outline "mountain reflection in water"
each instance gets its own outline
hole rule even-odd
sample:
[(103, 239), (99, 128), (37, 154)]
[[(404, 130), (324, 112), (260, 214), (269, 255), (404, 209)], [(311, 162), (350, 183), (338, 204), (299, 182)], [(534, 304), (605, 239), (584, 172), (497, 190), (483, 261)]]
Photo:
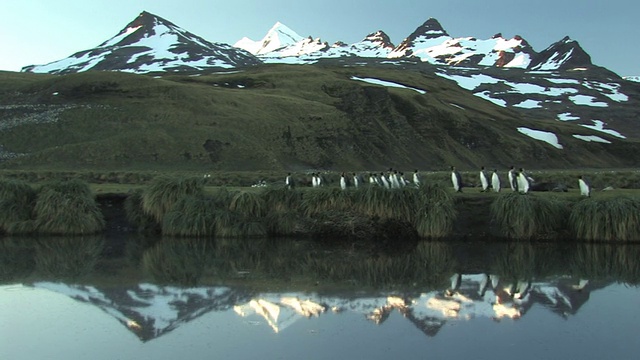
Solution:
[[(592, 293), (619, 283), (634, 287), (640, 282), (640, 247), (632, 245), (540, 244), (508, 244), (498, 243), (466, 244), (427, 242), (395, 251), (360, 244), (340, 245), (282, 239), (258, 239), (211, 241), (187, 239), (106, 239), (99, 237), (81, 238), (5, 238), (0, 241), (0, 290), (33, 288), (59, 294), (100, 309), (145, 343), (164, 336), (210, 313), (229, 313), (237, 323), (264, 327), (264, 334), (282, 334), (303, 318), (318, 321), (326, 317), (359, 317), (369, 324), (383, 326), (393, 314), (420, 331), (425, 337), (435, 337), (445, 325), (470, 323), (478, 319), (489, 319), (493, 322), (515, 321), (527, 317), (533, 308), (544, 309), (546, 313), (565, 319), (573, 317), (588, 303)], [(25, 310), (5, 308), (0, 310), (4, 314)]]

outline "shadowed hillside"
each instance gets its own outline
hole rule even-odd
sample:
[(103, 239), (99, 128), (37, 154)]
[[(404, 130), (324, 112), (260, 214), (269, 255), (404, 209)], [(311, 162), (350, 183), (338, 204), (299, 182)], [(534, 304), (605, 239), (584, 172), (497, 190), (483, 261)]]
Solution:
[[(322, 65), (263, 65), (228, 73), (138, 75), (113, 72), (88, 72), (64, 75), (0, 72), (0, 154), (3, 168), (116, 169), (299, 170), (310, 168), (357, 170), (400, 168), (442, 169), (452, 164), (463, 168), (504, 167), (515, 163), (530, 168), (579, 167), (636, 167), (640, 162), (640, 143), (634, 139), (618, 139), (610, 144), (581, 141), (571, 134), (602, 134), (569, 122), (526, 118), (522, 113), (498, 106), (459, 87), (453, 82), (433, 74), (433, 67), (427, 64), (359, 66), (334, 66), (326, 62)], [(563, 150), (517, 132), (520, 126), (555, 133), (563, 145)], [(385, 86), (352, 78), (381, 80), (410, 88)]]

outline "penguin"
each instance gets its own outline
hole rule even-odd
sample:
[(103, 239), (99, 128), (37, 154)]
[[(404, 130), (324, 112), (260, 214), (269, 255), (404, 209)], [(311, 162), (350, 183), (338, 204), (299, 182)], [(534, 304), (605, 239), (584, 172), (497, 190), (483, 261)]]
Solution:
[(385, 176), (383, 172), (381, 172), (380, 175), (380, 179), (384, 187), (388, 189), (390, 188), (390, 184), (388, 179)]
[(525, 194), (528, 192), (530, 185), (529, 180), (525, 174), (523, 169), (521, 167), (517, 174), (517, 188), (521, 193)]
[(455, 170), (455, 166), (451, 166), (451, 178), (454, 190), (457, 192), (462, 192), (462, 188), (463, 188), (461, 176), (459, 172)]
[(403, 172), (399, 172), (399, 184), (401, 188), (406, 186), (407, 185), (407, 181), (404, 176), (404, 174)]
[(499, 177), (497, 173), (497, 169), (494, 169), (492, 174), (491, 181), (492, 187), (494, 192), (498, 193), (500, 190), (500, 181)]
[(340, 182), (340, 186), (342, 190), (345, 190), (347, 187), (346, 179), (344, 171), (341, 175)]
[(514, 166), (510, 166), (510, 168), (508, 172), (508, 178), (510, 186), (512, 191), (517, 191), (517, 183), (516, 178), (517, 176), (516, 171)]
[(590, 196), (590, 186), (589, 184), (583, 176), (582, 175), (578, 177), (578, 182), (581, 196), (591, 197)]
[(369, 185), (372, 186), (376, 184), (375, 175), (376, 174), (370, 173), (369, 174)]
[(415, 186), (416, 187), (420, 187), (420, 175), (417, 169), (415, 169), (413, 174), (413, 178), (412, 179)]
[(290, 189), (292, 189), (294, 186), (294, 182), (292, 178), (291, 173), (288, 173), (288, 174), (285, 179), (285, 186)]
[(400, 187), (398, 178), (397, 174), (397, 170), (395, 171), (393, 171), (390, 176), (391, 182), (391, 187), (396, 189)]
[(318, 183), (316, 173), (313, 173), (312, 176), (312, 187), (314, 187), (314, 188), (318, 186)]
[(487, 191), (489, 187), (489, 183), (485, 173), (485, 168), (486, 167), (482, 166), (480, 172), (480, 179), (482, 187), (482, 192), (486, 192)]
[(359, 184), (359, 179), (356, 173), (353, 173), (353, 186), (356, 188), (358, 188)]

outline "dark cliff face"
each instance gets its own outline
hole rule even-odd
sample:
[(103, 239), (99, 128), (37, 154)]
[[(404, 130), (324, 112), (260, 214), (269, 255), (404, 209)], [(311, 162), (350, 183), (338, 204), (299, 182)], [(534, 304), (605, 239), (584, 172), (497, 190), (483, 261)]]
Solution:
[(531, 70), (545, 70), (549, 69), (568, 70), (576, 68), (586, 68), (588, 69), (593, 67), (590, 56), (584, 51), (577, 41), (572, 40), (568, 37), (566, 37), (561, 40), (553, 44), (546, 49), (536, 55), (529, 67)]
[(436, 38), (443, 36), (449, 36), (447, 32), (443, 28), (439, 22), (434, 18), (430, 18), (419, 27), (396, 48), (396, 51), (403, 51), (408, 50), (409, 52), (405, 55), (410, 55), (410, 48), (414, 46), (414, 42), (419, 39), (423, 39), (426, 40)]

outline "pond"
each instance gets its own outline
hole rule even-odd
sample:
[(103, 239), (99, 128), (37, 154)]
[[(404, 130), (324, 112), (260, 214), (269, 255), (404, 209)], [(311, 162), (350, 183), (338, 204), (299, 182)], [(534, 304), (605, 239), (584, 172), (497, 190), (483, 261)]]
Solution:
[(640, 247), (633, 245), (540, 244), (423, 242), (415, 244), (377, 246), (289, 239), (206, 240), (141, 238), (132, 236), (72, 238), (0, 238), (0, 359), (201, 359), (377, 359), (400, 358), (574, 359), (637, 358), (640, 348), (636, 338), (640, 328)]

